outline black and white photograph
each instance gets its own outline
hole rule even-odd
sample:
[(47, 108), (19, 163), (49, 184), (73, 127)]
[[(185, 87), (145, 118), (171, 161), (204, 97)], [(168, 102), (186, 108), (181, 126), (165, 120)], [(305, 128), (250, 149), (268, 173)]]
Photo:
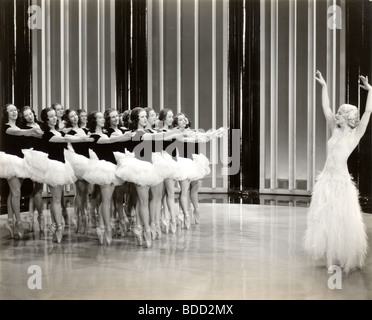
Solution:
[(127, 315), (172, 317), (216, 315), (232, 316), (246, 312), (238, 301), (259, 300), (372, 300), (372, 89), (372, 0), (0, 0), (0, 201), (0, 300), (126, 300)]

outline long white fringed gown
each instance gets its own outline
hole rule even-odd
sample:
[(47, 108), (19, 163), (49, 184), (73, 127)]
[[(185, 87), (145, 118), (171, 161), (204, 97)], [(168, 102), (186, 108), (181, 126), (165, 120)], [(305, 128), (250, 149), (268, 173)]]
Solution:
[(347, 160), (353, 150), (348, 143), (355, 131), (343, 132), (339, 129), (335, 128), (334, 132), (327, 144), (328, 151), (326, 163), (323, 170), (317, 178), (313, 192), (310, 206), (307, 217), (307, 227), (304, 241), (305, 249), (315, 260), (320, 259), (326, 259), (327, 265), (339, 265), (346, 273), (357, 268), (361, 268), (364, 264), (365, 256), (367, 252), (367, 238), (361, 210), (358, 197), (359, 193), (348, 171)]

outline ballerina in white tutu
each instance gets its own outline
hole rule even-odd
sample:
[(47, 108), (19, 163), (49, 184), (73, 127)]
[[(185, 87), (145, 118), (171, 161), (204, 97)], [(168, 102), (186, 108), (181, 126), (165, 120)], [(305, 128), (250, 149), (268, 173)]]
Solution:
[[(111, 221), (111, 225), (115, 235), (118, 228), (120, 231), (120, 236), (124, 238), (126, 235), (128, 229), (129, 221), (125, 212), (123, 202), (124, 202), (125, 184), (125, 180), (121, 185), (115, 186), (113, 197), (113, 207)], [(110, 137), (120, 136), (131, 130), (122, 128), (121, 127), (121, 123), (119, 115), (116, 109), (110, 108), (105, 110), (104, 114), (105, 122), (105, 127), (107, 136)], [(119, 152), (124, 153), (125, 150), (130, 142), (130, 140), (113, 143), (112, 148), (114, 152)]]
[(113, 151), (113, 143), (126, 141), (130, 140), (133, 135), (131, 132), (127, 132), (122, 135), (109, 137), (103, 132), (105, 121), (104, 115), (98, 111), (93, 111), (88, 116), (88, 127), (91, 134), (90, 135), (94, 140), (90, 157), (90, 166), (82, 178), (90, 183), (99, 185), (101, 201), (99, 210), (100, 220), (99, 226), (96, 229), (100, 244), (104, 244), (104, 238), (109, 246), (112, 241), (112, 232), (110, 224), (110, 207), (112, 197), (115, 187), (123, 184), (123, 181), (116, 176), (117, 164)]
[(83, 142), (90, 142), (94, 140), (88, 137), (69, 136), (57, 130), (58, 124), (55, 110), (49, 107), (42, 110), (41, 114), (41, 118), (44, 124), (43, 133), (44, 146), (46, 153), (32, 150), (24, 150), (25, 158), (28, 168), (32, 174), (32, 178), (39, 182), (48, 184), (52, 197), (50, 212), (51, 211), (52, 224), (49, 229), (53, 233), (53, 237), (59, 244), (62, 240), (63, 231), (62, 218), (62, 207), (61, 202), (64, 185), (74, 183), (77, 179), (70, 163), (64, 158), (64, 151), (68, 142), (72, 143)]
[[(30, 136), (37, 137), (41, 137), (42, 132), (39, 128), (21, 129), (17, 126), (18, 110), (13, 104), (7, 104), (2, 108), (1, 131), (1, 139), (2, 139), (0, 155), (0, 178), (6, 178), (10, 189), (10, 191), (7, 202), (8, 220), (5, 225), (6, 228), (9, 232), (12, 239), (14, 234), (18, 234), (19, 238), (23, 239), (24, 230), (22, 224), (20, 213), (20, 206), (21, 186), (24, 178), (30, 178), (28, 171), (25, 165), (24, 156), (21, 150), (25, 146), (25, 141), (24, 137)], [(14, 214), (16, 219), (14, 222)]]
[[(158, 141), (152, 141), (152, 158), (154, 165), (154, 169), (160, 173), (163, 177), (162, 181), (156, 185), (150, 186), (150, 198), (149, 202), (150, 222), (150, 226), (151, 230), (152, 240), (161, 239), (161, 230), (160, 226), (161, 212), (162, 199), (163, 191), (163, 182), (165, 179), (170, 177), (172, 170), (169, 165), (169, 161), (167, 161), (163, 154), (163, 148), (164, 140)], [(163, 132), (155, 127), (157, 122), (157, 116), (155, 111), (150, 107), (145, 108), (147, 118), (147, 122), (146, 131), (150, 133), (156, 133)]]
[(136, 226), (133, 231), (140, 246), (145, 239), (146, 248), (151, 247), (152, 242), (151, 235), (151, 230), (149, 222), (149, 190), (150, 186), (156, 186), (164, 180), (164, 174), (157, 169), (153, 163), (152, 140), (162, 140), (171, 139), (183, 133), (175, 132), (169, 133), (165, 132), (159, 133), (151, 133), (145, 130), (147, 123), (146, 111), (142, 108), (136, 107), (131, 112), (130, 118), (131, 122), (131, 128), (135, 134), (132, 139), (133, 153), (127, 153), (124, 158), (118, 159), (119, 165), (116, 175), (123, 180), (134, 183), (137, 192), (138, 198), (136, 205), (139, 211), (139, 218)]
[[(224, 130), (223, 127), (217, 130), (206, 132), (199, 132), (190, 129), (190, 123), (186, 116), (182, 113), (178, 113), (174, 118), (173, 127), (180, 130), (186, 134), (186, 137), (178, 137), (179, 142), (177, 145), (178, 154), (177, 161), (179, 169), (177, 171), (176, 181), (178, 179), (181, 188), (179, 201), (181, 209), (179, 214), (177, 216), (181, 226), (189, 229), (191, 224), (188, 203), (190, 185), (192, 181), (197, 181), (203, 178), (210, 173), (209, 162), (208, 158), (199, 151), (199, 143), (204, 143), (221, 136)], [(198, 207), (194, 202), (196, 217), (196, 223), (199, 223), (199, 214)]]
[(367, 248), (367, 238), (361, 210), (358, 198), (358, 191), (348, 172), (347, 162), (348, 158), (357, 145), (364, 134), (368, 124), (372, 110), (372, 88), (367, 77), (359, 76), (362, 83), (361, 88), (367, 90), (368, 94), (365, 111), (359, 123), (358, 110), (354, 105), (344, 104), (340, 106), (336, 115), (331, 111), (329, 101), (326, 82), (318, 70), (315, 78), (322, 87), (322, 104), (324, 115), (333, 134), (327, 143), (327, 159), (323, 170), (318, 176), (313, 192), (307, 219), (307, 227), (304, 240), (305, 250), (315, 259), (326, 259), (327, 266), (338, 265), (347, 273), (352, 270), (363, 267)]
[[(161, 223), (163, 227), (165, 234), (169, 232), (174, 233), (177, 231), (177, 225), (175, 209), (175, 179), (177, 174), (174, 170), (170, 170), (171, 175), (165, 178), (164, 183), (164, 194), (162, 200), (162, 205), (163, 209), (162, 211)], [(168, 132), (172, 129), (173, 119), (173, 112), (171, 109), (163, 108), (159, 114), (159, 121), (162, 125), (161, 130), (164, 132)], [(177, 148), (175, 144), (175, 139), (163, 141), (163, 148), (165, 152), (165, 156), (169, 158), (172, 165), (170, 167), (178, 166), (176, 162), (177, 156)]]
[[(29, 198), (29, 217), (26, 218), (30, 226), (30, 231), (34, 231), (34, 214), (35, 208), (38, 213), (37, 219), (39, 227), (39, 231), (43, 233), (45, 232), (45, 219), (43, 214), (42, 205), (42, 194), (43, 184), (37, 181), (33, 181), (33, 188), (32, 193)], [(41, 132), (42, 123), (38, 121), (35, 112), (30, 106), (26, 106), (21, 109), (21, 123), (20, 125), (21, 129), (30, 129), (35, 128)], [(26, 141), (28, 141), (28, 145), (23, 148), (32, 148), (41, 151), (43, 151), (41, 135), (39, 138), (31, 137), (26, 137)]]
[[(82, 178), (89, 167), (89, 149), (92, 143), (88, 142), (80, 142), (78, 143), (73, 143), (64, 150), (65, 158), (69, 161), (73, 168), (77, 181), (75, 182), (75, 186), (74, 209), (77, 220), (76, 232), (86, 233), (87, 223), (86, 205), (88, 198), (88, 191), (89, 183)], [(89, 131), (85, 128), (81, 128), (79, 125), (79, 118), (76, 112), (71, 109), (67, 109), (64, 114), (65, 128), (68, 129), (67, 135), (79, 137), (88, 137)]]

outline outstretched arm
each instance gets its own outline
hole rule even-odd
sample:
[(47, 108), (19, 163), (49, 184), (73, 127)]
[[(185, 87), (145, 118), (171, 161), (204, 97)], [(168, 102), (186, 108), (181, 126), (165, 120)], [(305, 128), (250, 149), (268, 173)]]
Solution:
[(6, 133), (10, 135), (21, 136), (29, 136), (36, 137), (40, 138), (42, 136), (42, 132), (41, 130), (37, 128), (25, 129), (21, 129), (17, 127), (11, 127), (6, 130)]
[(131, 140), (135, 133), (130, 131), (128, 131), (121, 135), (111, 135), (111, 137), (102, 136), (97, 142), (99, 144), (109, 144), (119, 142), (123, 142)]
[(67, 135), (63, 137), (61, 136), (53, 136), (49, 141), (53, 143), (68, 143), (66, 142), (74, 143), (89, 142), (93, 142), (94, 140), (94, 139), (87, 136), (75, 136)]
[(336, 124), (335, 122), (334, 115), (330, 107), (327, 84), (326, 83), (320, 71), (317, 70), (315, 78), (322, 87), (322, 106), (324, 115), (329, 126), (332, 132), (333, 132), (334, 129)]
[(359, 139), (360, 138), (364, 135), (364, 134), (368, 125), (370, 117), (372, 110), (372, 87), (368, 82), (368, 77), (359, 76), (362, 82), (361, 86), (360, 87), (368, 91), (368, 92), (365, 111), (362, 117), (358, 127), (356, 129), (356, 133)]

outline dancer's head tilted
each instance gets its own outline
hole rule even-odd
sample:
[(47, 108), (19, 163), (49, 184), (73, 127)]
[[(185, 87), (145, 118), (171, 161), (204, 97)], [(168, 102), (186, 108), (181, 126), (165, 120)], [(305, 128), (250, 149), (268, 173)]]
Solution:
[(350, 127), (353, 128), (357, 127), (359, 123), (359, 112), (356, 106), (349, 104), (344, 104), (339, 107), (339, 108), (335, 116), (336, 124), (339, 127), (341, 127), (343, 123), (344, 123)]
[(172, 110), (167, 108), (164, 108), (160, 111), (158, 119), (163, 123), (163, 126), (167, 126), (165, 127), (171, 128), (173, 123), (174, 117)]
[(94, 111), (89, 113), (88, 118), (87, 126), (90, 132), (92, 133), (96, 132), (97, 127), (99, 127), (103, 129), (105, 124), (105, 120), (103, 115), (102, 112), (98, 111)]

